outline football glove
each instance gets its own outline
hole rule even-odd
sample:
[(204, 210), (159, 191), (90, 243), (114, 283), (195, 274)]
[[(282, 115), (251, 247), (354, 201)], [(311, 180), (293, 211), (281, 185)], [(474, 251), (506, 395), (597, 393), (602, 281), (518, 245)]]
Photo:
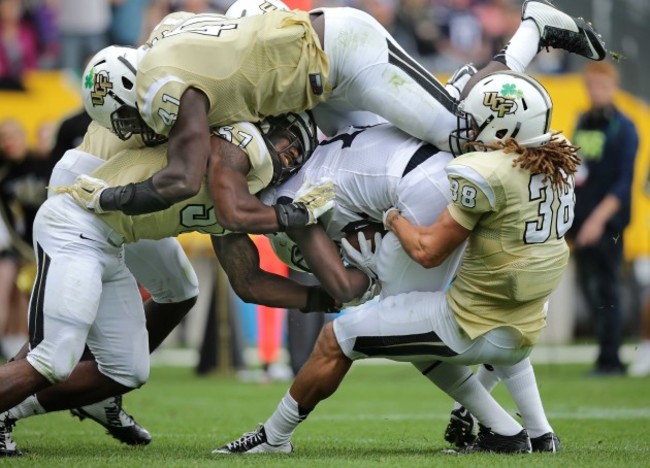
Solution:
[(315, 224), (318, 218), (334, 207), (335, 189), (335, 185), (333, 180), (327, 178), (323, 178), (314, 183), (309, 180), (305, 181), (301, 187), (297, 191), (293, 202), (303, 204), (307, 211), (309, 218), (308, 224)]
[(82, 174), (77, 177), (72, 185), (68, 186), (53, 187), (52, 190), (56, 193), (69, 193), (80, 206), (90, 211), (97, 213), (103, 213), (100, 203), (101, 192), (109, 186), (105, 181)]
[(377, 269), (377, 257), (382, 241), (382, 235), (378, 231), (374, 235), (374, 252), (370, 242), (365, 237), (363, 232), (358, 232), (359, 251), (355, 249), (346, 238), (341, 239), (341, 243), (345, 259), (353, 266), (357, 268), (374, 280), (378, 280)]
[(343, 303), (342, 308), (348, 308), (358, 306), (365, 303), (373, 298), (381, 292), (381, 283), (374, 279), (369, 277), (370, 283), (366, 291), (362, 295), (357, 298), (345, 303)]

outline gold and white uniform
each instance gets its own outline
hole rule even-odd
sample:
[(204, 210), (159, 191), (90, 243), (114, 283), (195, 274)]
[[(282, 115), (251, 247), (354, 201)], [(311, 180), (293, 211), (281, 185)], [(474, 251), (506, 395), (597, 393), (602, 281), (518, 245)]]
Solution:
[(485, 153), (471, 153), (455, 159), (447, 168), (452, 189), (453, 202), (449, 209), (451, 215), (462, 226), (473, 231), (460, 270), (448, 293), (449, 303), (459, 323), (471, 339), (499, 326), (506, 325), (519, 329), (527, 343), (534, 344), (546, 323), (544, 305), (552, 291), (556, 288), (567, 266), (570, 251), (563, 237), (573, 221), (574, 194), (572, 189), (560, 192), (543, 183), (544, 175), (532, 175), (527, 170), (512, 167), (512, 162), (516, 155), (497, 151)]
[[(66, 380), (79, 360), (87, 343), (96, 358), (100, 372), (117, 382), (131, 388), (137, 388), (147, 380), (149, 373), (148, 339), (142, 302), (134, 277), (150, 291), (156, 303), (173, 303), (186, 300), (198, 294), (198, 281), (189, 261), (173, 236), (181, 232), (192, 230), (214, 233), (224, 232), (216, 223), (210, 196), (205, 185), (198, 196), (158, 213), (131, 217), (117, 211), (100, 216), (82, 209), (69, 195), (51, 196), (40, 208), (34, 223), (34, 246), (38, 265), (37, 281), (30, 303), (30, 351), (26, 359), (37, 371), (52, 383)], [(79, 173), (88, 173), (116, 184), (135, 182), (147, 178), (166, 164), (166, 146), (149, 148), (138, 146), (137, 140), (121, 141), (108, 130), (93, 124), (80, 146), (66, 153), (53, 172), (49, 186), (69, 185)], [(251, 159), (250, 188), (256, 192), (268, 184), (272, 175), (272, 165), (262, 137), (250, 123), (217, 129), (219, 134), (248, 152)]]
[(319, 40), (306, 13), (297, 11), (272, 11), (262, 15), (231, 19), (218, 15), (169, 15), (152, 34), (150, 49), (145, 52), (138, 66), (137, 80), (138, 102), (143, 119), (158, 133), (167, 135), (176, 120), (180, 98), (189, 86), (203, 91), (210, 100), (209, 121), (212, 126), (241, 121), (256, 121), (265, 116), (312, 109), (318, 127), (329, 137), (351, 125), (366, 126), (388, 121), (410, 135), (430, 143), (444, 150), (449, 149), (449, 133), (456, 128), (456, 102), (439, 81), (405, 52), (376, 20), (365, 12), (352, 8), (322, 8), (309, 12), (324, 16), (324, 46)]
[[(100, 219), (121, 235), (127, 244), (143, 239), (159, 239), (175, 236), (185, 232), (196, 231), (214, 235), (224, 234), (224, 230), (217, 222), (214, 211), (214, 207), (207, 183), (207, 176), (197, 195), (157, 212), (133, 216), (127, 215), (120, 211), (107, 212), (100, 215)], [(90, 175), (106, 181), (110, 186), (119, 186), (142, 181), (150, 177), (166, 165), (166, 144), (154, 147), (142, 148), (135, 153), (127, 150), (117, 154)], [(268, 185), (272, 179), (273, 169), (271, 159), (263, 139), (257, 128), (248, 122), (217, 128), (214, 133), (238, 146), (248, 155), (251, 166), (247, 179), (250, 193), (255, 194)]]
[[(206, 14), (194, 15), (171, 27), (172, 21), (162, 22), (161, 29), (154, 31), (151, 46), (144, 54), (138, 65), (137, 80), (137, 92), (140, 111), (147, 124), (159, 134), (168, 135), (174, 123), (182, 94), (190, 87), (201, 90), (210, 100), (208, 115), (210, 127), (242, 121), (256, 122), (265, 116), (307, 110), (327, 98), (331, 90), (327, 80), (329, 62), (319, 44), (318, 38), (305, 12), (275, 11), (267, 14), (231, 20), (220, 15)], [(321, 94), (313, 93), (310, 75), (323, 87)]]
[(334, 332), (344, 353), (350, 358), (386, 357), (395, 360), (414, 362), (428, 362), (433, 359), (468, 365), (488, 362), (499, 365), (514, 365), (529, 355), (545, 323), (546, 303), (550, 294), (557, 285), (567, 265), (569, 253), (563, 237), (573, 221), (574, 195), (572, 186), (562, 191), (555, 190), (543, 181), (544, 177), (512, 166), (514, 155), (497, 151), (468, 154), (455, 159), (446, 168), (450, 183), (452, 203), (448, 207), (449, 212), (459, 224), (472, 231), (464, 258), (455, 279), (447, 292), (414, 292), (390, 297), (363, 306), (358, 310), (335, 321)]

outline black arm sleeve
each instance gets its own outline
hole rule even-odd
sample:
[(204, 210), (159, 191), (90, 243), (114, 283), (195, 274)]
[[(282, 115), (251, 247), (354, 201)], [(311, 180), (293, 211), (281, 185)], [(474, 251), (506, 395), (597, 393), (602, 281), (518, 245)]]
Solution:
[(152, 178), (146, 180), (138, 183), (133, 183), (122, 186), (112, 187), (107, 188), (101, 193), (100, 202), (101, 208), (105, 211), (121, 211), (128, 215), (137, 215), (159, 211), (163, 210), (171, 206), (171, 203), (163, 198), (158, 192), (154, 186)]
[(339, 312), (340, 308), (336, 304), (335, 299), (330, 296), (324, 289), (319, 286), (310, 286), (308, 293), (307, 305), (299, 310), (304, 313), (313, 312), (326, 312), (330, 313), (335, 312)]

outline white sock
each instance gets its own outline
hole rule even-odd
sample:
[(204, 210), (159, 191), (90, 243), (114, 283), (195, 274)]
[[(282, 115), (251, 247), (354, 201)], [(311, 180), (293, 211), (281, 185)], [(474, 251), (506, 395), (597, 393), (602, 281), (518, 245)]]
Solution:
[(500, 379), (497, 373), (494, 369), (494, 366), (482, 364), (478, 368), (476, 374), (478, 379), (487, 391), (491, 393), (498, 383)]
[(529, 359), (528, 358), (512, 366), (495, 366), (495, 370), (503, 381), (510, 393), (522, 417), (525, 426), (531, 438), (537, 437), (549, 432), (553, 431), (546, 417), (538, 389), (534, 372)]
[(522, 428), (494, 399), (478, 380), (468, 367), (442, 362), (435, 367), (427, 369), (417, 363), (413, 364), (422, 372), (426, 372), (425, 376), (444, 391), (470, 411), (481, 423), (500, 435), (512, 436), (521, 432)]
[(538, 53), (539, 49), (540, 34), (536, 24), (532, 19), (527, 19), (521, 23), (518, 29), (500, 54), (505, 53), (505, 64), (512, 70), (518, 72), (523, 73), (530, 63)]
[(299, 408), (297, 403), (290, 394), (288, 390), (287, 392), (272, 415), (264, 424), (266, 434), (268, 443), (272, 445), (280, 445), (288, 442), (299, 424), (307, 417), (307, 414), (301, 415), (299, 412)]
[[(494, 370), (494, 366), (489, 366), (489, 368), (484, 364), (479, 365), (475, 374), (480, 383), (485, 387), (487, 391), (491, 393), (498, 383), (499, 382), (499, 378), (497, 374)], [(455, 401), (453, 408), (454, 410), (459, 409), (462, 405)]]
[(31, 395), (24, 400), (16, 406), (7, 411), (9, 417), (16, 420), (23, 419), (32, 416), (46, 413), (46, 411), (37, 400), (36, 395)]

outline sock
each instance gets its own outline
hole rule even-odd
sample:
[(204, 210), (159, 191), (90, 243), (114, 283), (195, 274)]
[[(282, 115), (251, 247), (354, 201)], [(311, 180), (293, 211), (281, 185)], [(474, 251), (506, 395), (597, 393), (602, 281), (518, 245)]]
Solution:
[(523, 429), (494, 399), (480, 383), (469, 367), (440, 362), (436, 367), (425, 364), (413, 363), (417, 368), (424, 372), (426, 377), (470, 411), (482, 424), (498, 434), (509, 436), (517, 434)]
[(293, 433), (299, 424), (306, 419), (311, 410), (307, 410), (300, 408), (298, 404), (293, 398), (287, 390), (287, 392), (274, 412), (271, 416), (264, 424), (267, 440), (270, 445), (281, 445), (289, 441)]
[(539, 50), (540, 34), (536, 24), (532, 19), (527, 19), (521, 23), (518, 29), (508, 43), (493, 59), (504, 64), (514, 71), (523, 73), (527, 67), (537, 54)]
[(31, 395), (24, 400), (16, 406), (7, 411), (9, 417), (16, 420), (23, 419), (32, 416), (46, 413), (46, 411), (37, 400), (36, 395)]
[(537, 385), (533, 369), (529, 359), (528, 358), (512, 366), (495, 366), (496, 372), (503, 381), (511, 395), (522, 417), (524, 425), (528, 432), (531, 438), (537, 437), (549, 432), (553, 431), (546, 417)]
[(478, 379), (490, 394), (499, 382), (499, 377), (493, 366), (487, 364), (483, 364), (478, 367), (476, 374)]
[[(494, 367), (488, 364), (482, 364), (477, 367), (476, 376), (480, 383), (485, 387), (487, 391), (491, 393), (496, 386), (499, 381), (499, 378), (496, 372), (494, 372)], [(454, 402), (453, 410), (459, 409), (462, 405), (458, 402)]]

